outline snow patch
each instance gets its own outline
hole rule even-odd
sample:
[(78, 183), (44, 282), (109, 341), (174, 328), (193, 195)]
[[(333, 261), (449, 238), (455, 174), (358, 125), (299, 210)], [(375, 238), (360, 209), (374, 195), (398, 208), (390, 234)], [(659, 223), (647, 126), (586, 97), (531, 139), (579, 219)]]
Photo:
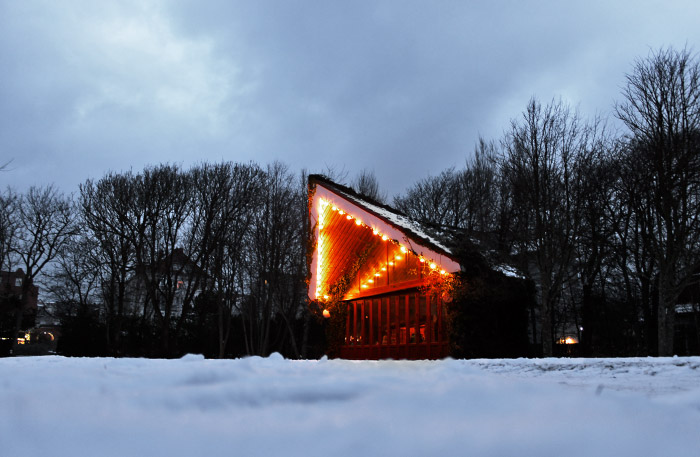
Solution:
[(175, 360), (39, 357), (0, 359), (0, 439), (3, 455), (103, 456), (148, 455), (190, 456), (194, 455), (227, 456), (233, 453), (254, 456), (285, 455), (332, 455), (336, 456), (417, 454), (446, 455), (539, 456), (565, 454), (569, 457), (597, 455), (696, 455), (700, 440), (700, 357), (604, 359), (551, 359), (403, 361), (290, 361), (275, 353), (268, 358), (254, 357), (237, 360), (206, 360), (196, 355), (186, 357), (188, 364)]

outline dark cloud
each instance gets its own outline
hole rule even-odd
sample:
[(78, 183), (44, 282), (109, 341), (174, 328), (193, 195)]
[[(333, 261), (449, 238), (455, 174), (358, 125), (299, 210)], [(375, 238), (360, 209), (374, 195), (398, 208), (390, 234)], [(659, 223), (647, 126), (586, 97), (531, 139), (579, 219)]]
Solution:
[(321, 170), (329, 166), (354, 172), (372, 168), (391, 195), (400, 192), (417, 180), (451, 166), (462, 166), (480, 135), (496, 139), (533, 94), (544, 100), (561, 96), (587, 115), (609, 111), (633, 59), (661, 46), (691, 46), (700, 41), (696, 20), (700, 7), (690, 2), (419, 2), (168, 2), (96, 3), (85, 0), (66, 2), (0, 0), (0, 156), (5, 160), (13, 157), (12, 171), (2, 174), (3, 182), (19, 187), (53, 181), (70, 192), (88, 177), (99, 178), (106, 170), (138, 169), (149, 163), (176, 162), (187, 165), (201, 160), (284, 161), (293, 169)]

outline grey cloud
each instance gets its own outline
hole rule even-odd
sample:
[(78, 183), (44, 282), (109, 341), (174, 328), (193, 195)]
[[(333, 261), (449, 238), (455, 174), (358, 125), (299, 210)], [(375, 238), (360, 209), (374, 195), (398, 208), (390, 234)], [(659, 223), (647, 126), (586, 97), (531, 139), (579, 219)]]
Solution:
[(124, 3), (62, 2), (0, 2), (0, 155), (15, 158), (12, 172), (1, 175), (5, 182), (16, 186), (53, 181), (71, 191), (87, 177), (98, 177), (106, 171), (166, 161), (187, 164), (202, 160), (285, 161), (294, 169), (320, 170), (329, 165), (355, 172), (372, 167), (390, 194), (398, 193), (417, 180), (451, 166), (461, 166), (472, 151), (479, 134), (496, 139), (533, 94), (545, 100), (561, 95), (580, 107), (585, 115), (609, 111), (634, 57), (645, 55), (649, 48), (698, 43), (700, 34), (694, 20), (700, 7), (690, 2), (639, 3), (577, 2), (293, 2), (140, 2)]

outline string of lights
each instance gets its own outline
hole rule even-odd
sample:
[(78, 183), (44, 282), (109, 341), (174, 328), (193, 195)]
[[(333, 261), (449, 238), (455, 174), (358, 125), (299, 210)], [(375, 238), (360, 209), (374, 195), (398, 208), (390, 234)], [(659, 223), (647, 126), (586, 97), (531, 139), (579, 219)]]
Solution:
[[(386, 234), (381, 232), (378, 228), (369, 226), (361, 219), (339, 208), (323, 198), (319, 200), (318, 222), (319, 232), (317, 246), (316, 298), (321, 301), (330, 299), (325, 288), (328, 286), (323, 277), (323, 269), (325, 261), (322, 254), (325, 241), (324, 231), (325, 225), (325, 214), (329, 206), (331, 211), (335, 212), (342, 217), (344, 214), (348, 221), (354, 221), (356, 225), (372, 231), (374, 236), (379, 236), (383, 242), (390, 242), (397, 246), (403, 255), (412, 255), (416, 256), (421, 264), (427, 264), (430, 271), (445, 275), (448, 273), (443, 269), (438, 270), (438, 264), (432, 259), (426, 257), (405, 246), (397, 240), (391, 238)], [(394, 255), (391, 261), (379, 265), (378, 268), (366, 275), (367, 279), (359, 283), (360, 290), (370, 288), (375, 282), (375, 278), (380, 278), (387, 270), (387, 266), (394, 266), (394, 262), (402, 259), (401, 255)]]

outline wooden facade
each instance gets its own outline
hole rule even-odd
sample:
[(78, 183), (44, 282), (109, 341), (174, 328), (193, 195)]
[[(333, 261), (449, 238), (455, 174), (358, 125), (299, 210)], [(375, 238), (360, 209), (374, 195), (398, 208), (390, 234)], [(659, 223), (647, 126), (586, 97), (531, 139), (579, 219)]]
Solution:
[(388, 207), (366, 199), (345, 188), (313, 174), (309, 179), (311, 201), (310, 210), (311, 226), (315, 228), (316, 245), (312, 259), (309, 295), (312, 302), (322, 307), (331, 302), (346, 317), (345, 332), (340, 357), (351, 359), (432, 359), (448, 356), (448, 343), (444, 320), (444, 304), (439, 293), (428, 293), (426, 286), (435, 276), (450, 274), (458, 270), (459, 266), (447, 249), (423, 234), (419, 226)]
[(427, 295), (415, 290), (413, 292), (346, 301), (341, 305), (347, 307), (344, 345), (341, 349), (341, 357), (349, 359), (438, 359), (448, 356), (448, 347), (446, 331), (443, 324), (444, 304), (437, 294)]

